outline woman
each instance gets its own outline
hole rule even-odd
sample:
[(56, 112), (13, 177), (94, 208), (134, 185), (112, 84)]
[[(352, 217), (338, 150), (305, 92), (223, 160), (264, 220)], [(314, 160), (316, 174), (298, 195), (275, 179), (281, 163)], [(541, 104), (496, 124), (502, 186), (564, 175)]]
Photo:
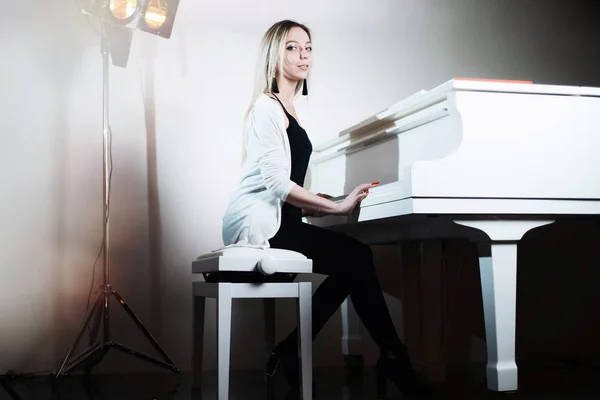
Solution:
[[(232, 197), (223, 220), (223, 238), (225, 245), (251, 245), (287, 249), (299, 252), (313, 260), (313, 271), (328, 276), (313, 294), (312, 330), (314, 339), (347, 296), (351, 297), (354, 306), (364, 325), (381, 350), (381, 355), (377, 364), (379, 396), (385, 391), (386, 378), (391, 378), (405, 394), (415, 394), (418, 388), (406, 348), (397, 335), (374, 270), (372, 253), (369, 247), (350, 237), (302, 222), (302, 215), (350, 214), (378, 182), (358, 185), (340, 204), (327, 199), (331, 196), (313, 194), (302, 187), (313, 146), (295, 113), (294, 98), (302, 90), (303, 95), (307, 95), (307, 82), (312, 64), (312, 48), (310, 31), (306, 26), (289, 20), (284, 20), (273, 25), (263, 37), (255, 78), (254, 96), (246, 117), (244, 129), (245, 157), (244, 172), (239, 186)], [(281, 367), (288, 382), (293, 387), (299, 386), (297, 339), (296, 329), (276, 347), (267, 365), (267, 375), (271, 376)]]

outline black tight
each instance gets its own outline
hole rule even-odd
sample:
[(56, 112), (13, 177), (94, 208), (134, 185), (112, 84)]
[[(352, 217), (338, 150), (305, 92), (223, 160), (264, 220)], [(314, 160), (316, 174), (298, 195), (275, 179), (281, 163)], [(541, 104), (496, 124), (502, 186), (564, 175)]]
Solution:
[[(371, 249), (366, 245), (350, 237), (322, 228), (304, 223), (301, 221), (284, 219), (278, 232), (269, 242), (272, 247), (296, 251), (313, 260), (313, 272), (328, 276), (314, 293), (312, 300), (312, 320), (313, 340), (342, 303), (346, 297), (350, 297), (358, 315), (366, 328), (383, 353), (391, 351), (394, 355), (404, 347), (397, 335), (379, 283), (375, 274)], [(297, 346), (297, 328), (279, 345), (286, 349)]]

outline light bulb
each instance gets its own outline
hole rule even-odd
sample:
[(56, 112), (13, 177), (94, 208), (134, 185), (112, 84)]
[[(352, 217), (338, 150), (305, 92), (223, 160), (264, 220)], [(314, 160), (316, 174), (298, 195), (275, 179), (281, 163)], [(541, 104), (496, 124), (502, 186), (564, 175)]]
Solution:
[(126, 20), (130, 18), (135, 12), (138, 6), (138, 0), (110, 0), (109, 6), (110, 10), (114, 17), (120, 20)]
[(144, 17), (146, 25), (151, 29), (159, 29), (163, 25), (166, 20), (168, 12), (168, 1), (155, 0), (151, 0), (148, 6)]

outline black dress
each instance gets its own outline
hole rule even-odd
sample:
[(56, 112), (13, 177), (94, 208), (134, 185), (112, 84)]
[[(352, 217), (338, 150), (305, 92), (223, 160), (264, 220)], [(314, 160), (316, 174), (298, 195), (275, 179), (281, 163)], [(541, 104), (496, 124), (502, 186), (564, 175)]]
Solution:
[[(289, 125), (287, 129), (287, 134), (290, 146), (291, 154), (291, 170), (290, 179), (298, 185), (303, 187), (305, 178), (313, 148), (309, 138), (305, 130), (300, 126), (295, 118), (289, 114), (281, 102), (277, 99), (281, 105), (289, 121)], [(282, 208), (282, 221), (287, 222), (292, 221), (301, 222), (302, 216), (302, 210), (294, 205), (286, 202)]]
[[(302, 210), (287, 202), (283, 204), (281, 225), (274, 237), (269, 240), (270, 247), (296, 251), (313, 260), (313, 272), (328, 276), (314, 293), (312, 300), (312, 318), (313, 340), (346, 298), (350, 296), (358, 315), (373, 338), (382, 349), (390, 349), (398, 345), (398, 338), (384, 298), (382, 290), (375, 274), (371, 249), (366, 245), (348, 236), (302, 222)], [(312, 146), (306, 132), (278, 99), (289, 121), (287, 132), (291, 153), (291, 174), (290, 179), (300, 186), (304, 186), (304, 181), (312, 151)], [(293, 347), (297, 345), (297, 328), (277, 347)]]

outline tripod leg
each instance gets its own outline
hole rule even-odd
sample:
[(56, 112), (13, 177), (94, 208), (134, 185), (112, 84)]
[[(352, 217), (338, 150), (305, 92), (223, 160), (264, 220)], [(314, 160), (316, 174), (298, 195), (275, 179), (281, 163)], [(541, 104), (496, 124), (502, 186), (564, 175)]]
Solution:
[(86, 375), (88, 375), (93, 367), (100, 362), (100, 361), (108, 351), (109, 347), (104, 345), (98, 342), (97, 344), (89, 348), (78, 356), (76, 357), (64, 367), (65, 374), (70, 371), (75, 369), (81, 365), (83, 365), (83, 369)]
[(62, 372), (71, 354), (77, 346), (83, 335), (87, 326), (88, 326), (93, 316), (100, 310), (102, 302), (104, 295), (102, 294), (98, 296), (98, 297), (94, 305), (90, 311), (85, 321), (82, 325), (79, 332), (77, 337), (74, 343), (66, 355), (59, 369), (55, 374), (58, 377)]
[(89, 344), (90, 346), (97, 341), (98, 337), (99, 329), (102, 319), (103, 314), (102, 311), (103, 307), (102, 306), (104, 302), (104, 300), (100, 306), (99, 304), (98, 310), (99, 310), (91, 320), (89, 325), (91, 328), (90, 338), (90, 342)]
[(139, 319), (133, 312), (123, 299), (116, 291), (112, 291), (112, 293), (120, 304), (123, 306), (126, 311), (136, 324), (142, 331), (146, 337), (151, 343), (157, 352), (159, 352), (165, 361), (166, 360), (169, 364), (173, 365), (173, 363), (166, 353), (163, 350), (155, 339), (150, 333)]

